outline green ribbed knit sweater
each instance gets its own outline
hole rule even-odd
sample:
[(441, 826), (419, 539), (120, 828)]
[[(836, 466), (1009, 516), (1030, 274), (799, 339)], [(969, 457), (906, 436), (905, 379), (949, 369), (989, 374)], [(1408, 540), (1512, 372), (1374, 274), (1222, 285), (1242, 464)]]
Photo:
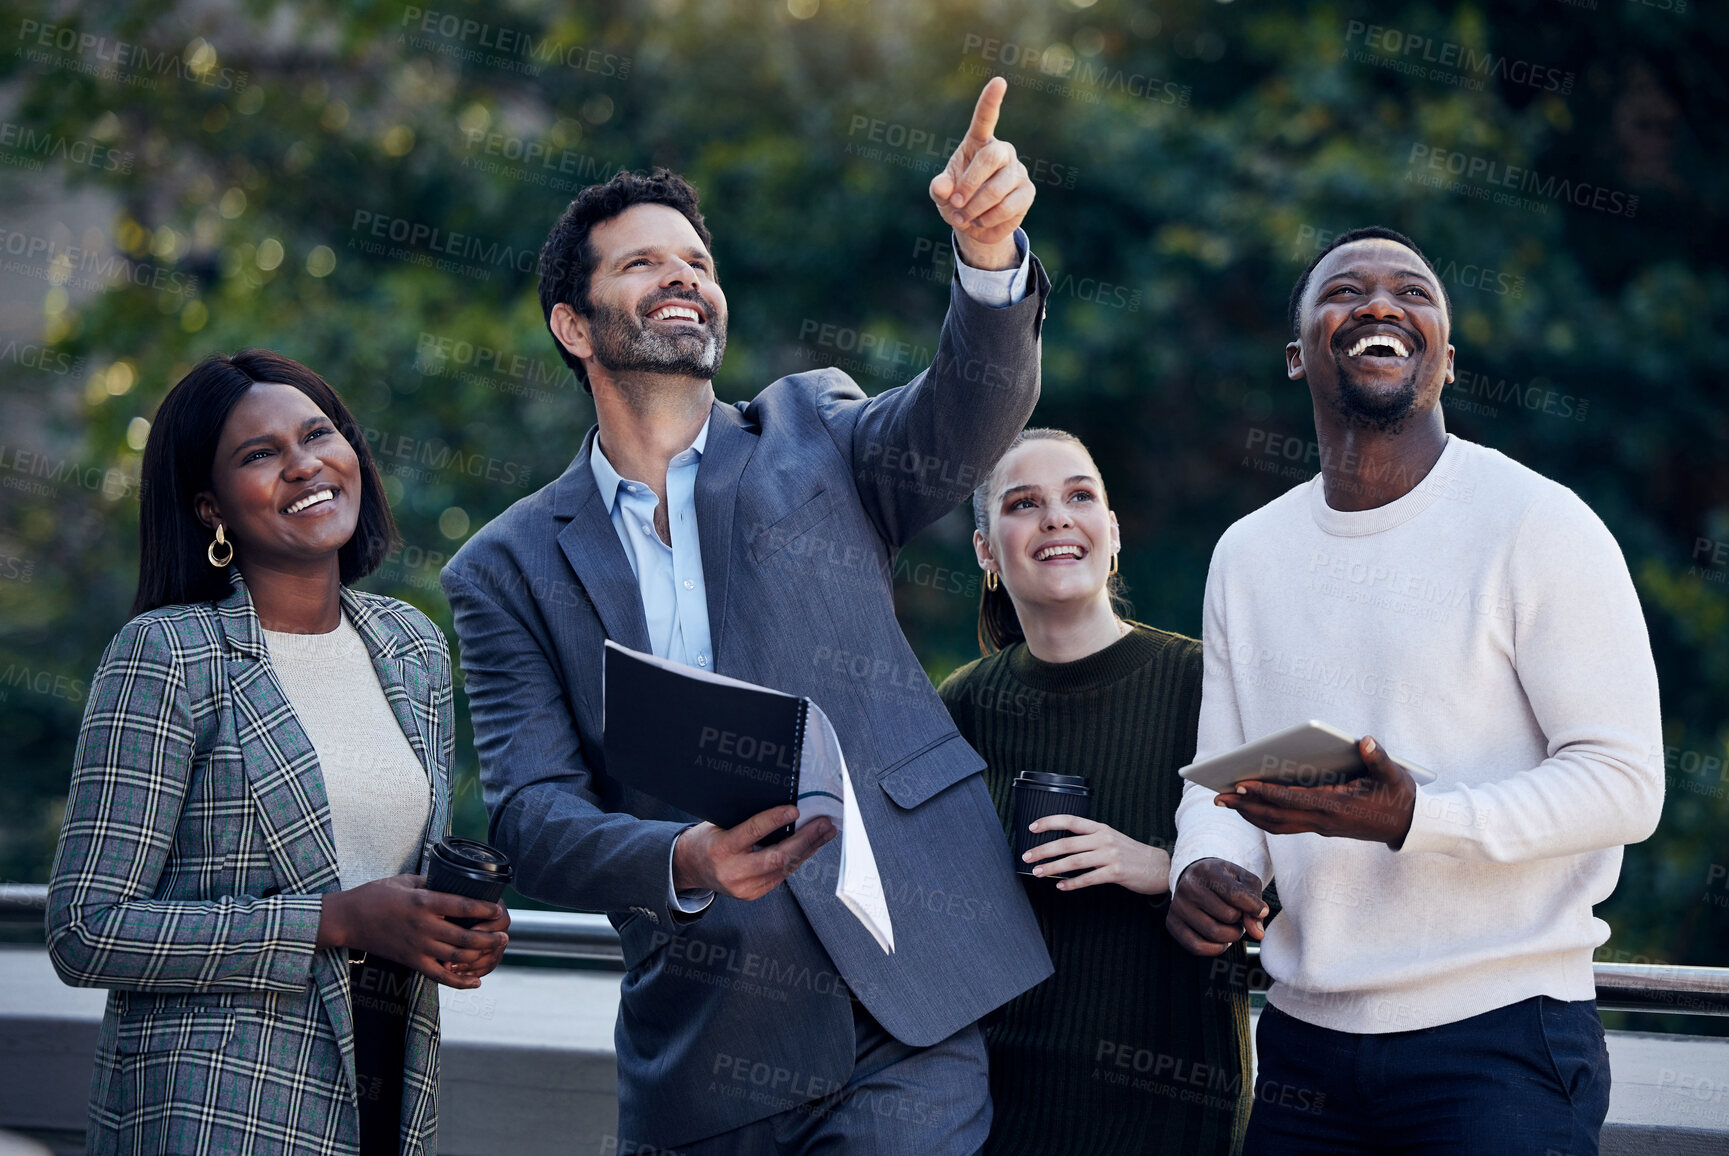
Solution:
[[(1230, 1153), (1239, 1149), (1251, 1094), (1246, 977), (1241, 944), (1217, 959), (1201, 959), (1180, 948), (1164, 928), (1166, 897), (1153, 901), (1111, 883), (1063, 893), (1049, 879), (1022, 878), (1055, 965), (1055, 974), (987, 1020), (994, 1119), (985, 1152), (991, 1156)], [(1201, 644), (1193, 639), (1136, 624), (1131, 632), (1099, 652), (1068, 664), (1042, 663), (1021, 643), (959, 669), (938, 690), (962, 733), (989, 764), (984, 776), (1007, 831), (1014, 776), (1028, 770), (1085, 775), (1092, 789), (1091, 816), (1142, 842), (1171, 849), (1182, 782), (1176, 772), (1194, 756), (1202, 676)]]

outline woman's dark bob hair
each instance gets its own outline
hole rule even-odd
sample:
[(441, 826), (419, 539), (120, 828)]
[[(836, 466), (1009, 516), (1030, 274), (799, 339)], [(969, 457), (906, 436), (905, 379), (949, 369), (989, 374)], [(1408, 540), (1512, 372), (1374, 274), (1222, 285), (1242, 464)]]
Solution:
[[(256, 383), (286, 384), (303, 392), (332, 422), (357, 454), (361, 482), (360, 511), (355, 533), (339, 552), (340, 581), (346, 585), (372, 572), (396, 545), (396, 531), (375, 462), (358, 425), (335, 391), (311, 369), (278, 353), (250, 348), (232, 356), (214, 354), (204, 359), (170, 390), (157, 410), (143, 455), (140, 490), (140, 570), (132, 616), (168, 605), (220, 600), (232, 591), (228, 571), (211, 566), (206, 553), (213, 536), (197, 517), (194, 498), (211, 487), (212, 469), (219, 439), (233, 409)], [(245, 543), (235, 543), (236, 558), (244, 555)]]

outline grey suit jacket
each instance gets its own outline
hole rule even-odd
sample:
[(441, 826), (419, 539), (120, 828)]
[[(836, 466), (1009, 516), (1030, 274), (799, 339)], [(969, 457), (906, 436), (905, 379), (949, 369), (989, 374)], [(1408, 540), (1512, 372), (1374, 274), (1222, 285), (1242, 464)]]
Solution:
[[(98, 1041), (88, 1140), (91, 1153), (357, 1153), (359, 1096), (374, 1092), (355, 1073), (350, 972), (345, 951), (314, 950), (323, 893), (341, 887), (319, 761), (275, 675), (250, 595), (235, 572), (235, 587), (223, 601), (165, 607), (131, 619), (111, 642), (92, 681), (51, 881), (46, 925), (49, 955), (63, 982), (111, 989)], [(448, 828), (448, 767), (453, 749), (451, 670), (446, 640), (423, 613), (398, 600), (343, 588), (342, 605), (369, 652), (390, 706), (427, 775), (431, 810), (421, 857)], [(439, 1001), (435, 984), (416, 974), (406, 997), (410, 1009), (401, 1118), (404, 1156), (435, 1152)]]
[(694, 494), (716, 670), (815, 700), (835, 722), (889, 899), (898, 950), (887, 956), (835, 896), (839, 841), (818, 852), (785, 886), (752, 903), (720, 897), (695, 921), (668, 910), (670, 843), (693, 819), (608, 777), (602, 741), (602, 640), (650, 649), (640, 592), (590, 471), (593, 429), (565, 474), (486, 525), (454, 557), (441, 576), (453, 609), (493, 839), (514, 858), (523, 892), (571, 908), (608, 913), (619, 932), (627, 965), (617, 1034), (621, 1138), (671, 1148), (763, 1118), (844, 1085), (854, 1063), (853, 995), (896, 1037), (915, 1046), (938, 1042), (1045, 978), (1052, 966), (1014, 873), (977, 755), (958, 734), (895, 621), (892, 581), (896, 550), (975, 487), (1027, 419), (1039, 394), (1038, 340), (1049, 281), (1035, 268), (1036, 293), (1001, 311), (975, 303), (955, 286), (933, 366), (907, 385), (868, 399), (846, 375), (832, 368), (779, 379), (748, 403), (715, 406)]

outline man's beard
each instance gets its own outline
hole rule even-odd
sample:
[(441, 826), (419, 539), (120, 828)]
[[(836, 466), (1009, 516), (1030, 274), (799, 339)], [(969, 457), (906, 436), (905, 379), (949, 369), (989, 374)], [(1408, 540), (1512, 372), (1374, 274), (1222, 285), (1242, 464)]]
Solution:
[[(612, 375), (643, 373), (678, 375), (710, 380), (717, 374), (724, 356), (726, 333), (725, 319), (713, 316), (701, 334), (689, 332), (668, 333), (656, 330), (627, 311), (594, 302), (589, 315), (596, 361)], [(656, 307), (672, 300), (692, 300), (688, 298), (670, 297), (656, 302)], [(712, 312), (704, 302), (699, 308), (705, 314)]]
[(1395, 433), (1417, 408), (1418, 396), (1416, 367), (1414, 363), (1407, 378), (1390, 392), (1372, 392), (1357, 382), (1341, 357), (1339, 366), (1337, 391), (1332, 403), (1333, 410), (1349, 428), (1367, 429), (1383, 433)]

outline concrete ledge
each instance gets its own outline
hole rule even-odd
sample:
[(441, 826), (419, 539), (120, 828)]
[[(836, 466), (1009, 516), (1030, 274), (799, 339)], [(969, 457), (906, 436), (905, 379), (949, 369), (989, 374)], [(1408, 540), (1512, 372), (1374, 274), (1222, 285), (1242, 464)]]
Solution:
[[(616, 1074), (612, 1034), (618, 1006), (619, 974), (505, 967), (491, 975), (479, 991), (441, 990), (440, 1152), (448, 1156), (477, 1156), (600, 1153), (616, 1131)], [(0, 948), (0, 1126), (30, 1134), (84, 1132), (93, 1059), (106, 992), (63, 986), (41, 947)]]
[(616, 1145), (616, 1073), (613, 1030), (617, 1014), (620, 976), (616, 973), (513, 968), (506, 965), (488, 977), (479, 991), (441, 990), (440, 1152), (446, 1156), (491, 1156), (506, 1152), (523, 1156), (601, 1154)]
[(1608, 1036), (1612, 1077), (1611, 1102), (1602, 1142), (1603, 1156), (1718, 1156), (1729, 1153), (1729, 1038), (1687, 1036), (1611, 1031)]
[[(474, 992), (443, 991), (440, 1151), (448, 1156), (606, 1156), (616, 1127), (616, 1077), (612, 1036), (619, 998), (617, 973), (518, 968), (506, 965)], [(41, 947), (0, 948), (0, 1127), (35, 1135), (80, 1133), (84, 1127), (92, 1058), (106, 993), (61, 985)], [(1608, 1038), (1614, 1081), (1603, 1156), (1703, 1156), (1729, 1153), (1729, 1038), (1610, 1032)]]
[(106, 997), (106, 991), (68, 988), (56, 977), (43, 947), (0, 948), (0, 1127), (21, 1130), (68, 1130), (82, 1132), (85, 1128), (94, 1051)]

